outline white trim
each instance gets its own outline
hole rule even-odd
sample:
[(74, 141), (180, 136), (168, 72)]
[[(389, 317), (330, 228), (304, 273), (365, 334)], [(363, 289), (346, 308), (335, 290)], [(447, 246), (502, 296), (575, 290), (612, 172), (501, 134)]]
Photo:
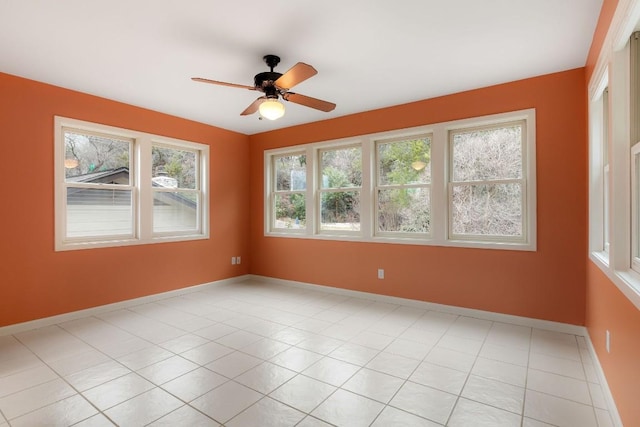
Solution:
[[(210, 147), (206, 144), (188, 141), (127, 129), (58, 116), (54, 116), (54, 148), (55, 237), (54, 242), (56, 251), (61, 251), (146, 244), (209, 239), (210, 226), (209, 209), (209, 165)], [(154, 191), (151, 185), (151, 176), (152, 150), (154, 146), (197, 152), (198, 162), (195, 166), (198, 179), (195, 189), (177, 189), (177, 191), (196, 192), (200, 195), (196, 215), (196, 230), (169, 232), (153, 232), (153, 199)], [(65, 171), (63, 162), (65, 157), (65, 142), (63, 134), (65, 128), (102, 135), (126, 139), (130, 142), (130, 159), (129, 164), (130, 178), (129, 185), (89, 184), (67, 183), (65, 179)], [(68, 238), (66, 230), (66, 216), (67, 210), (66, 191), (67, 187), (85, 187), (89, 188), (131, 191), (132, 233), (120, 236), (111, 234), (103, 236), (95, 235), (84, 238)]]
[(378, 294), (303, 282), (282, 279), (258, 275), (247, 274), (234, 277), (145, 296), (67, 313), (1, 327), (0, 328), (0, 336), (10, 335), (112, 311), (127, 308), (204, 290), (208, 288), (229, 285), (250, 280), (260, 280), (268, 283), (293, 287), (300, 289), (313, 290), (319, 290), (329, 293), (418, 308), (443, 312), (486, 320), (506, 323), (587, 337), (589, 337), (586, 328), (582, 326), (487, 311), (441, 304), (411, 299)]
[(609, 141), (610, 153), (609, 163), (610, 167), (610, 212), (610, 232), (609, 236), (610, 248), (610, 268), (623, 271), (629, 268), (631, 256), (630, 251), (631, 247), (630, 230), (631, 213), (630, 196), (631, 187), (630, 178), (630, 127), (629, 104), (630, 100), (629, 85), (630, 69), (629, 46), (628, 42), (624, 49), (617, 51), (613, 54), (613, 61), (609, 69), (611, 73), (609, 90), (610, 114), (610, 132), (611, 140)]
[(594, 363), (594, 367), (602, 390), (604, 394), (605, 399), (614, 427), (623, 427), (623, 424), (609, 386), (603, 369), (600, 363), (588, 331), (586, 330), (585, 338), (588, 348), (588, 350)]
[[(605, 234), (609, 238), (609, 228), (606, 224), (605, 218), (609, 211), (606, 207), (605, 196), (605, 181), (609, 181), (608, 176), (605, 180), (605, 164), (608, 172), (609, 145), (604, 142), (609, 140), (608, 131), (605, 108), (608, 112), (609, 105), (604, 94), (608, 84), (608, 67), (605, 75), (599, 79), (598, 91), (588, 103), (589, 115), (589, 183), (588, 187), (589, 195), (588, 205), (589, 245), (589, 251), (608, 251), (608, 245), (605, 245)], [(608, 264), (608, 252), (606, 256)]]
[[(316, 224), (315, 234), (329, 236), (361, 236), (365, 235), (362, 226), (362, 219), (363, 215), (360, 215), (360, 222), (351, 224), (352, 227), (357, 227), (357, 229), (336, 230), (329, 228), (323, 230), (322, 211), (322, 196), (326, 194), (337, 193), (356, 193), (360, 201), (360, 206), (368, 206), (368, 200), (362, 200), (366, 174), (364, 170), (365, 163), (364, 148), (364, 144), (360, 142), (359, 143), (340, 145), (320, 146), (315, 149), (312, 159), (314, 165), (318, 166), (315, 178), (311, 185), (307, 185), (307, 191), (315, 191), (316, 195), (316, 199), (312, 209), (314, 220)], [(324, 153), (338, 151), (351, 150), (353, 149), (360, 152), (361, 162), (360, 168), (361, 180), (360, 186), (344, 187), (323, 187), (324, 181), (322, 166), (322, 158)]]
[(602, 368), (586, 328), (582, 326), (479, 310), (409, 299), (308, 283), (249, 274), (146, 296), (109, 304), (2, 327), (0, 327), (0, 336), (16, 334), (121, 309), (123, 309), (212, 288), (230, 285), (251, 280), (256, 280), (277, 285), (282, 285), (304, 290), (320, 290), (328, 293), (417, 308), (437, 311), (480, 319), (570, 334), (584, 337), (588, 346), (588, 350), (594, 362), (597, 375), (606, 400), (609, 411), (615, 427), (623, 427), (619, 414)]
[[(264, 237), (278, 237), (394, 244), (407, 244), (427, 246), (440, 246), (508, 250), (537, 251), (536, 152), (536, 108), (521, 110), (402, 129), (335, 140), (316, 142), (273, 149), (264, 151)], [(523, 202), (526, 206), (522, 213), (524, 238), (507, 240), (490, 236), (476, 239), (450, 238), (447, 233), (448, 221), (448, 156), (447, 151), (449, 131), (511, 123), (525, 120), (523, 163), (525, 185), (522, 192)], [(429, 235), (380, 235), (374, 231), (376, 210), (374, 205), (375, 197), (374, 157), (376, 140), (400, 140), (428, 134), (432, 135), (431, 148), (431, 225)], [(320, 231), (318, 178), (319, 174), (317, 160), (320, 150), (339, 149), (358, 145), (362, 146), (362, 187), (355, 189), (361, 196), (360, 230), (350, 232)], [(296, 153), (306, 149), (307, 157), (307, 215), (306, 232), (302, 233), (273, 228), (271, 202), (273, 173), (270, 159), (274, 156)], [(350, 191), (347, 187), (341, 191)]]
[(640, 143), (636, 143), (631, 149), (631, 231), (631, 242), (632, 246), (631, 251), (631, 269), (637, 272), (640, 272), (640, 263), (639, 261), (640, 253), (638, 249), (640, 246), (640, 242), (638, 238), (638, 234), (639, 230), (638, 226), (640, 218), (640, 213), (638, 209), (638, 202), (640, 201), (638, 197), (640, 189), (638, 185), (640, 177), (640, 169), (639, 165), (640, 159)]
[(589, 99), (594, 99), (598, 94), (599, 85), (603, 76), (607, 74), (606, 69), (611, 59), (610, 57), (611, 53), (624, 48), (640, 19), (640, 0), (619, 0), (608, 30), (602, 45), (591, 77), (588, 86)]
[(374, 203), (369, 205), (373, 206), (374, 214), (366, 217), (372, 221), (372, 227), (371, 236), (403, 239), (427, 239), (432, 238), (433, 232), (431, 224), (426, 232), (419, 232), (380, 231), (378, 208), (379, 204), (379, 195), (381, 191), (411, 189), (421, 189), (425, 190), (429, 198), (429, 209), (431, 212), (432, 188), (431, 176), (432, 162), (422, 168), (424, 169), (429, 168), (429, 180), (426, 182), (415, 182), (403, 184), (380, 184), (380, 177), (381, 173), (380, 166), (380, 153), (379, 146), (385, 144), (390, 146), (393, 144), (419, 139), (428, 141), (429, 150), (431, 153), (434, 137), (432, 133), (420, 135), (414, 135), (410, 139), (404, 138), (376, 139), (371, 145), (365, 146), (370, 149), (374, 152), (369, 156), (371, 168), (369, 176), (371, 180), (370, 193), (371, 199)]
[(334, 294), (365, 299), (392, 304), (402, 305), (422, 309), (431, 310), (496, 322), (508, 323), (528, 327), (575, 335), (584, 337), (598, 377), (600, 385), (604, 394), (608, 410), (615, 427), (623, 427), (622, 422), (603, 370), (596, 353), (586, 327), (582, 326), (525, 317), (466, 308), (396, 297), (320, 285), (256, 275), (248, 275), (251, 279), (264, 281), (268, 283), (293, 287), (298, 289), (315, 290), (319, 288), (323, 291)]
[(312, 290), (321, 290), (329, 293), (411, 307), (420, 309), (431, 310), (471, 317), (479, 319), (512, 324), (587, 337), (586, 327), (582, 326), (506, 314), (441, 304), (417, 300), (346, 289), (328, 286), (256, 275), (249, 275), (250, 279), (259, 280), (273, 284), (289, 286), (301, 289)]
[(275, 155), (268, 157), (265, 156), (265, 161), (269, 163), (269, 168), (265, 167), (265, 171), (269, 169), (270, 177), (268, 184), (274, 187), (269, 188), (265, 185), (266, 194), (264, 200), (268, 201), (265, 205), (265, 220), (271, 221), (265, 226), (276, 232), (293, 233), (302, 234), (306, 233), (306, 229), (309, 222), (305, 217), (305, 228), (295, 228), (289, 229), (285, 227), (277, 227), (275, 215), (270, 211), (271, 207), (275, 208), (276, 198), (281, 195), (286, 196), (290, 196), (294, 194), (302, 194), (305, 198), (305, 209), (306, 207), (306, 200), (308, 192), (306, 183), (311, 182), (308, 178), (308, 168), (305, 167), (305, 189), (293, 190), (278, 190), (276, 182), (277, 180), (277, 168), (276, 163), (278, 159), (284, 157), (305, 156), (305, 164), (307, 161), (307, 153), (304, 149), (298, 152), (284, 153), (279, 156)]
[(590, 259), (624, 295), (639, 311), (640, 309), (640, 275), (633, 270), (629, 269), (622, 271), (609, 269), (610, 264), (605, 261), (607, 261), (599, 252), (592, 252), (590, 255)]
[[(630, 68), (631, 55), (629, 39), (640, 21), (640, 0), (620, 0), (618, 3), (598, 57), (597, 63), (588, 85), (589, 95), (591, 100), (589, 117), (590, 147), (589, 258), (625, 296), (640, 311), (640, 275), (632, 269), (632, 224), (635, 220), (631, 214), (632, 208), (632, 167), (633, 158), (631, 148), (637, 142), (631, 140), (630, 94), (632, 87)], [(600, 223), (603, 219), (595, 198), (601, 198), (603, 193), (601, 172), (596, 170), (602, 163), (602, 154), (595, 143), (594, 138), (599, 129), (595, 122), (593, 101), (597, 100), (607, 81), (609, 88), (609, 131), (610, 199), (609, 209), (610, 227), (610, 243), (608, 256), (601, 252), (605, 248), (600, 235), (603, 231)]]
[(272, 231), (264, 236), (268, 238), (281, 238), (304, 239), (342, 241), (366, 243), (391, 244), (426, 246), (455, 247), (500, 250), (527, 251), (536, 251), (518, 242), (478, 241), (466, 241), (453, 239), (443, 240), (435, 240), (435, 238), (416, 238), (414, 234), (409, 235), (404, 238), (400, 237), (383, 236), (379, 235), (374, 237), (366, 238), (355, 235), (332, 235), (323, 233), (313, 235), (303, 234), (299, 234), (277, 231)]
[(54, 325), (120, 309), (124, 309), (169, 298), (192, 293), (212, 287), (216, 287), (233, 284), (247, 280), (248, 274), (227, 279), (220, 280), (164, 292), (118, 302), (75, 311), (11, 325), (0, 327), (0, 336), (10, 335)]
[(627, 43), (631, 35), (634, 31), (640, 19), (640, 0), (619, 0), (607, 36), (611, 38), (611, 49), (615, 51), (622, 49)]

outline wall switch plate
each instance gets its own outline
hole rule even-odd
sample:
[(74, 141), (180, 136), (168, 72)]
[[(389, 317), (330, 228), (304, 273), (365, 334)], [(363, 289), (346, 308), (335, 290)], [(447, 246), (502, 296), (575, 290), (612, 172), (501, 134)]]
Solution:
[(240, 265), (241, 263), (241, 258), (242, 257), (238, 256), (236, 258), (236, 264)]
[(231, 257), (231, 263), (232, 265), (236, 265), (236, 257)]
[(384, 269), (378, 269), (378, 271), (377, 275), (378, 279), (384, 279)]

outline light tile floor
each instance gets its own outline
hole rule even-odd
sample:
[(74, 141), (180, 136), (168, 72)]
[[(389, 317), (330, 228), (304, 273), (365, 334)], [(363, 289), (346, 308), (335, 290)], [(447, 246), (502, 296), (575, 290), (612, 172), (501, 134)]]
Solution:
[(285, 287), (252, 280), (241, 283), (216, 287), (12, 335), (0, 336), (0, 427), (66, 425), (89, 426), (324, 426), (505, 426), (536, 427), (551, 426), (612, 427), (603, 392), (583, 337), (328, 293), (321, 290)]

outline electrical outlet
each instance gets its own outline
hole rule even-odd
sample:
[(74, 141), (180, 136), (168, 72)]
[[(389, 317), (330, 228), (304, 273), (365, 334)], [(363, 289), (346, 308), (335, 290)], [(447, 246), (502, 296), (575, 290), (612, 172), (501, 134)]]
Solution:
[(241, 263), (241, 258), (242, 257), (238, 256), (236, 258), (236, 264), (240, 265)]
[(606, 344), (606, 349), (607, 353), (610, 353), (611, 337), (610, 331), (608, 330), (606, 330), (606, 341), (605, 346)]
[(378, 269), (378, 273), (377, 275), (378, 279), (384, 279), (384, 269)]
[(236, 265), (237, 262), (236, 257), (231, 257), (231, 263), (232, 265)]

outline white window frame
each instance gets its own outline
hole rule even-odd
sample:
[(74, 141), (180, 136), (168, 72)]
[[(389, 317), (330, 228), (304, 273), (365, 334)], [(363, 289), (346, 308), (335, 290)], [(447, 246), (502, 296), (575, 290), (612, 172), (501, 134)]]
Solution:
[[(527, 121), (523, 119), (517, 121), (496, 123), (494, 124), (476, 127), (468, 127), (449, 130), (448, 147), (449, 159), (448, 163), (449, 171), (448, 194), (449, 218), (449, 227), (448, 231), (450, 239), (455, 240), (470, 240), (507, 242), (520, 243), (525, 242), (529, 233), (527, 229), (528, 223), (526, 217), (528, 213), (526, 208), (527, 204), (527, 187), (526, 183), (527, 161)], [(521, 178), (498, 179), (469, 181), (454, 181), (453, 177), (454, 171), (453, 161), (454, 153), (453, 137), (458, 132), (466, 132), (480, 130), (498, 129), (498, 128), (511, 126), (517, 124), (521, 124), (522, 130), (521, 136), (522, 172)], [(464, 234), (456, 234), (453, 230), (453, 191), (456, 186), (493, 185), (494, 184), (508, 184), (513, 183), (519, 184), (521, 192), (522, 236), (514, 236), (478, 235)]]
[[(429, 196), (429, 206), (431, 212), (431, 189), (432, 185), (431, 180), (427, 183), (388, 184), (380, 184), (380, 163), (378, 146), (381, 144), (387, 144), (400, 143), (408, 140), (429, 138), (430, 142), (430, 153), (432, 148), (433, 136), (430, 132), (426, 134), (419, 134), (409, 137), (385, 139), (376, 140), (374, 145), (375, 157), (375, 167), (376, 175), (374, 181), (374, 228), (374, 235), (380, 237), (403, 238), (418, 238), (429, 239), (432, 235), (432, 224), (430, 223), (429, 231), (424, 233), (412, 232), (388, 231), (379, 231), (379, 194), (380, 190), (422, 188), (427, 189)], [(431, 167), (432, 161), (427, 167)]]
[(640, 141), (632, 147), (631, 152), (631, 215), (632, 219), (631, 226), (631, 241), (632, 245), (631, 254), (631, 269), (640, 274), (640, 237), (638, 234), (640, 231), (640, 206), (638, 205), (640, 202)]
[[(275, 213), (277, 196), (283, 195), (302, 194), (306, 197), (307, 189), (303, 190), (278, 190), (276, 185), (270, 186), (269, 199), (269, 204), (273, 210), (270, 213), (270, 228), (275, 231), (279, 231), (283, 233), (290, 233), (303, 234), (309, 225), (309, 218), (306, 216), (305, 223), (305, 228), (294, 229), (296, 228), (276, 227), (276, 217)], [(277, 182), (277, 174), (276, 161), (280, 158), (290, 156), (306, 156), (307, 152), (303, 151), (288, 152), (280, 155), (275, 155), (271, 157), (270, 162), (271, 173), (270, 178), (271, 182)], [(311, 182), (307, 177), (304, 187), (308, 187), (308, 183)], [(305, 199), (305, 209), (307, 205), (307, 201)]]
[[(70, 189), (98, 190), (101, 192), (106, 190), (119, 191), (125, 191), (129, 192), (131, 200), (131, 210), (130, 215), (131, 233), (123, 234), (113, 234), (106, 236), (100, 236), (102, 239), (115, 240), (126, 240), (134, 238), (138, 219), (135, 214), (136, 210), (136, 199), (135, 195), (136, 185), (136, 176), (132, 173), (129, 174), (129, 184), (123, 184), (98, 183), (76, 182), (67, 182), (64, 178), (65, 170), (64, 165), (67, 159), (63, 160), (62, 174), (61, 191), (64, 196), (64, 205), (66, 210), (66, 199)], [(112, 133), (99, 132), (77, 127), (65, 126), (61, 126), (59, 133), (64, 142), (64, 134), (67, 132), (79, 132), (85, 135), (92, 135), (128, 143), (129, 149), (129, 161), (128, 168), (130, 171), (134, 170), (133, 165), (135, 164), (134, 139)], [(67, 238), (67, 242), (83, 243), (100, 237), (94, 236), (90, 238), (85, 237)], [(63, 235), (66, 235), (66, 220), (61, 223)]]
[[(535, 109), (528, 109), (386, 132), (330, 141), (324, 141), (269, 150), (264, 151), (265, 185), (264, 202), (264, 236), (275, 237), (356, 241), (379, 243), (466, 247), (507, 250), (535, 251), (537, 247), (536, 212), (536, 188)], [(451, 239), (448, 234), (448, 214), (449, 208), (447, 184), (448, 180), (448, 132), (452, 130), (468, 127), (477, 127), (519, 121), (526, 120), (526, 142), (523, 153), (523, 178), (525, 182), (523, 218), (523, 230), (526, 234), (521, 241), (506, 241), (502, 239), (471, 240)], [(425, 135), (431, 133), (431, 232), (429, 236), (398, 233), (389, 236), (376, 233), (377, 208), (376, 203), (377, 176), (376, 141), (409, 139)], [(360, 220), (360, 232), (347, 233), (319, 232), (319, 170), (318, 162), (320, 150), (354, 146), (362, 145), (362, 176)], [(306, 229), (303, 233), (273, 228), (273, 204), (271, 195), (273, 182), (272, 157), (304, 152), (307, 156), (307, 193), (306, 197), (307, 219)]]
[[(640, 0), (619, 0), (611, 24), (608, 30), (588, 85), (589, 105), (590, 154), (589, 249), (590, 260), (611, 280), (636, 308), (640, 309), (640, 268), (635, 261), (633, 229), (638, 226), (638, 208), (633, 206), (639, 196), (637, 192), (638, 183), (634, 182), (636, 145), (640, 137), (637, 127), (640, 101), (638, 75), (634, 78), (630, 65), (640, 57), (631, 48), (630, 38), (640, 22)], [(599, 208), (604, 198), (604, 165), (597, 141), (599, 130), (597, 107), (598, 98), (607, 85), (609, 89), (609, 127), (608, 131), (609, 161), (609, 252), (604, 251), (603, 209)]]
[(610, 184), (610, 167), (609, 163), (610, 153), (610, 143), (609, 132), (610, 126), (609, 121), (610, 107), (608, 86), (603, 91), (601, 98), (602, 118), (602, 129), (601, 134), (603, 157), (603, 176), (604, 180), (603, 191), (603, 249), (607, 258), (610, 250), (611, 218), (610, 212), (611, 200), (610, 193), (611, 189)]
[(610, 217), (611, 202), (610, 197), (610, 168), (609, 161), (610, 157), (609, 131), (610, 133), (609, 116), (610, 109), (608, 91), (608, 70), (605, 69), (603, 75), (600, 79), (598, 86), (589, 103), (590, 130), (589, 141), (589, 153), (590, 175), (589, 191), (590, 195), (589, 204), (590, 251), (596, 254), (605, 263), (609, 263)]
[(170, 142), (166, 139), (158, 139), (158, 137), (153, 137), (151, 141), (151, 148), (156, 147), (161, 148), (172, 149), (194, 153), (196, 158), (195, 167), (195, 188), (160, 188), (151, 186), (152, 198), (153, 200), (156, 193), (172, 193), (174, 192), (195, 194), (198, 201), (198, 209), (196, 209), (196, 225), (195, 230), (182, 230), (166, 231), (162, 232), (158, 231), (152, 231), (153, 238), (179, 238), (179, 236), (192, 236), (194, 233), (199, 234), (202, 228), (203, 218), (203, 209), (200, 208), (204, 195), (201, 189), (203, 181), (201, 177), (202, 175), (202, 166), (203, 162), (201, 161), (202, 149), (197, 147), (194, 143), (184, 141), (174, 140)]
[[(55, 250), (60, 251), (180, 241), (209, 239), (209, 145), (187, 141), (69, 118), (54, 116), (54, 163), (55, 193)], [(133, 217), (133, 235), (94, 236), (83, 238), (66, 238), (66, 188), (79, 185), (65, 183), (65, 150), (64, 129), (69, 129), (122, 139), (131, 140), (129, 185), (91, 184), (81, 184), (89, 188), (131, 190)], [(197, 226), (195, 231), (153, 232), (153, 198), (154, 190), (152, 186), (152, 146), (172, 148), (197, 152), (198, 158), (196, 169), (197, 180), (196, 189), (191, 190), (181, 189), (177, 190), (198, 193)]]
[[(364, 163), (364, 155), (361, 143), (355, 144), (345, 144), (325, 146), (318, 148), (316, 152), (317, 165), (316, 194), (316, 202), (315, 209), (316, 215), (315, 219), (316, 229), (316, 233), (328, 236), (361, 236), (363, 232), (362, 227), (362, 219), (359, 224), (359, 230), (340, 230), (322, 229), (322, 195), (330, 193), (351, 192), (357, 192), (360, 196), (360, 209), (363, 210), (362, 199), (364, 181), (360, 187), (343, 187), (323, 188), (322, 183), (323, 179), (321, 166), (322, 154), (326, 152), (342, 150), (355, 148), (360, 150), (362, 158), (362, 163)], [(363, 217), (361, 212), (360, 217)]]

